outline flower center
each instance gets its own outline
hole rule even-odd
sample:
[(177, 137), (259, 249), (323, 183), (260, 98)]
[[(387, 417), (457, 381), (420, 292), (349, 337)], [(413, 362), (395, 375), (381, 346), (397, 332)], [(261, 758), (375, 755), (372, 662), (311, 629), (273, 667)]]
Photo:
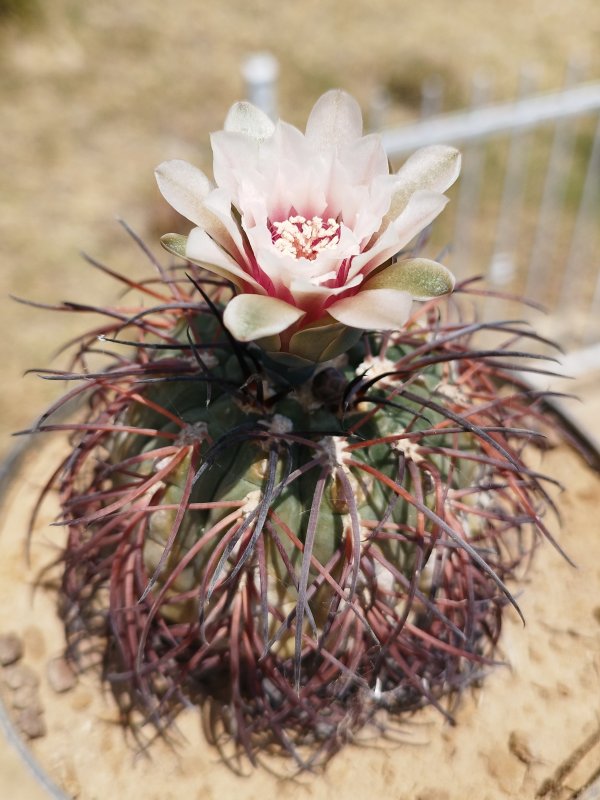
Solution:
[(308, 220), (301, 215), (297, 215), (280, 222), (269, 222), (273, 244), (281, 252), (296, 258), (305, 258), (311, 261), (315, 260), (321, 251), (339, 244), (340, 234), (340, 226), (333, 217), (325, 221), (320, 217), (315, 216)]

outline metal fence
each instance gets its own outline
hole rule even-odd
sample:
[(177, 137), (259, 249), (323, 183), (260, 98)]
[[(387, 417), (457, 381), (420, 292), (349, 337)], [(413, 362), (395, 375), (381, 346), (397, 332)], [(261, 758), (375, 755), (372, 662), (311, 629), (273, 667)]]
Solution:
[[(461, 278), (474, 273), (484, 273), (488, 287), (520, 294), (545, 305), (550, 313), (535, 322), (573, 350), (600, 341), (600, 83), (574, 84), (573, 70), (568, 70), (567, 84), (561, 91), (533, 95), (526, 75), (521, 82), (520, 96), (513, 101), (494, 105), (487, 102), (489, 86), (481, 81), (474, 82), (472, 106), (466, 110), (426, 117), (408, 126), (382, 131), (383, 141), (393, 162), (422, 145), (445, 142), (458, 145), (463, 152), (463, 171), (454, 196), (454, 217), (433, 234), (437, 244), (449, 243), (448, 263)], [(509, 302), (489, 304), (486, 314), (508, 313)], [(434, 100), (430, 87), (424, 98), (423, 109), (431, 108)]]
[[(582, 82), (579, 68), (572, 64), (566, 71), (565, 85), (558, 91), (536, 94), (531, 72), (523, 72), (517, 97), (511, 102), (489, 103), (492, 85), (478, 75), (473, 79), (471, 106), (462, 110), (441, 114), (444, 103), (442, 81), (431, 80), (423, 85), (420, 119), (397, 128), (386, 128), (386, 103), (379, 94), (370, 116), (381, 133), (392, 164), (399, 166), (405, 157), (420, 146), (438, 143), (456, 144), (463, 152), (462, 176), (450, 193), (453, 201), (433, 227), (428, 256), (444, 252), (444, 260), (460, 278), (481, 273), (489, 288), (527, 297), (547, 307), (548, 314), (535, 316), (535, 327), (559, 340), (569, 351), (595, 353), (600, 366), (600, 82)], [(248, 97), (273, 114), (276, 107), (277, 68), (270, 56), (260, 56), (246, 72)], [(493, 300), (484, 305), (485, 316), (513, 314), (510, 301)]]

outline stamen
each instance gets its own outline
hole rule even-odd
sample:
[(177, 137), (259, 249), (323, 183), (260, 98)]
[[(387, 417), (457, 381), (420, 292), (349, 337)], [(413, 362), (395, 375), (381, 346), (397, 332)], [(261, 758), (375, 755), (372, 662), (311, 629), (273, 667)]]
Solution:
[(321, 217), (315, 216), (308, 220), (299, 214), (280, 222), (270, 222), (270, 226), (273, 244), (281, 252), (296, 258), (305, 258), (310, 261), (315, 260), (321, 251), (333, 247), (339, 243), (340, 235), (340, 226), (335, 219), (329, 218), (325, 223)]

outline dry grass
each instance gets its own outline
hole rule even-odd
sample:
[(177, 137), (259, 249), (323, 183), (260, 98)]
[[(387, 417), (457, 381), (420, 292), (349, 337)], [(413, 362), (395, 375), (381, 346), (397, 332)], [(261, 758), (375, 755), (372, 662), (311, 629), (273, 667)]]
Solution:
[[(387, 85), (397, 98), (396, 117), (409, 115), (423, 77), (442, 72), (453, 102), (465, 101), (473, 73), (480, 68), (490, 74), (498, 97), (512, 94), (521, 62), (537, 63), (542, 87), (560, 86), (566, 58), (574, 54), (588, 62), (588, 76), (600, 75), (600, 6), (596, 0), (506, 0), (463, 0), (458, 4), (432, 0), (425, 4), (398, 0), (306, 1), (301, 4), (263, 0), (231, 0), (227, 3), (183, 0), (175, 4), (146, 0), (125, 4), (113, 0), (85, 4), (72, 0), (52, 0), (34, 22), (9, 18), (0, 22), (0, 102), (2, 107), (0, 225), (2, 315), (6, 323), (0, 353), (5, 369), (0, 429), (3, 434), (26, 424), (59, 387), (20, 376), (25, 367), (46, 365), (59, 344), (74, 332), (72, 319), (26, 309), (6, 299), (9, 292), (47, 302), (71, 299), (107, 300), (114, 293), (110, 283), (84, 266), (78, 254), (81, 249), (136, 276), (147, 267), (115, 224), (114, 217), (121, 214), (151, 243), (170, 224), (153, 182), (152, 168), (166, 157), (180, 156), (209, 167), (207, 131), (220, 127), (228, 106), (244, 92), (238, 64), (248, 52), (270, 49), (281, 62), (281, 112), (299, 125), (318, 93), (337, 84), (353, 92), (366, 108), (377, 84)], [(10, 443), (3, 435), (0, 449), (6, 451)]]

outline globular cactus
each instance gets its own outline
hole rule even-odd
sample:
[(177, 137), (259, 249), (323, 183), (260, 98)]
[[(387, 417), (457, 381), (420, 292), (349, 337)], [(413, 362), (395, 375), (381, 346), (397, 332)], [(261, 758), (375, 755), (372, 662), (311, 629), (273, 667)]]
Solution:
[[(450, 718), (445, 696), (463, 689), (493, 663), (504, 607), (515, 602), (506, 585), (546, 530), (542, 515), (551, 504), (543, 476), (526, 464), (527, 450), (538, 442), (543, 396), (529, 390), (518, 371), (527, 353), (516, 343), (536, 336), (518, 322), (464, 323), (457, 302), (437, 299), (452, 290), (455, 280), (443, 265), (416, 256), (405, 248), (445, 205), (444, 191), (457, 177), (460, 157), (453, 148), (424, 148), (392, 176), (378, 137), (360, 137), (360, 110), (349, 96), (335, 91), (318, 100), (304, 135), (243, 103), (232, 108), (223, 131), (214, 135), (216, 189), (200, 171), (180, 161), (166, 162), (156, 172), (165, 198), (197, 225), (188, 236), (164, 236), (164, 247), (188, 264), (158, 269), (158, 278), (140, 284), (111, 272), (138, 297), (139, 310), (69, 306), (106, 314), (107, 322), (81, 339), (71, 372), (47, 375), (77, 382), (65, 401), (86, 396), (85, 409), (73, 423), (53, 420), (58, 404), (37, 424), (36, 431), (71, 430), (71, 448), (50, 484), (59, 487), (62, 524), (68, 527), (61, 594), (70, 657), (81, 664), (88, 649), (100, 648), (106, 678), (112, 683), (126, 722), (133, 724), (139, 708), (160, 730), (182, 705), (209, 702), (218, 713), (211, 718), (255, 764), (263, 749), (276, 744), (305, 769), (323, 762), (383, 708), (396, 713), (432, 704)], [(495, 335), (498, 345), (482, 348), (480, 335)], [(476, 291), (466, 282), (456, 295)], [(98, 367), (99, 349), (108, 362)]]
[[(441, 696), (464, 688), (492, 663), (504, 606), (514, 601), (504, 583), (529, 554), (537, 531), (548, 537), (541, 515), (549, 503), (542, 476), (524, 464), (523, 453), (540, 435), (530, 427), (540, 415), (541, 396), (529, 391), (515, 371), (523, 354), (512, 342), (531, 335), (517, 323), (469, 324), (443, 322), (439, 300), (426, 304), (408, 327), (396, 333), (366, 335), (344, 355), (315, 368), (307, 381), (280, 370), (255, 346), (236, 343), (222, 325), (221, 310), (229, 291), (194, 269), (188, 279), (173, 271), (164, 285), (138, 287), (154, 303), (125, 320), (113, 318), (82, 341), (75, 371), (59, 375), (82, 383), (67, 396), (87, 395), (83, 419), (70, 423), (41, 422), (36, 430), (72, 430), (72, 449), (57, 472), (63, 523), (68, 526), (62, 594), (70, 654), (76, 663), (91, 642), (101, 643), (106, 674), (121, 701), (125, 718), (138, 707), (159, 726), (181, 705), (213, 698), (231, 735), (253, 761), (267, 744), (277, 742), (306, 767), (331, 755), (381, 707), (398, 712), (431, 703), (450, 716)], [(91, 370), (98, 334), (115, 351), (102, 371)], [(473, 340), (492, 329), (503, 339), (498, 349), (479, 349)]]

